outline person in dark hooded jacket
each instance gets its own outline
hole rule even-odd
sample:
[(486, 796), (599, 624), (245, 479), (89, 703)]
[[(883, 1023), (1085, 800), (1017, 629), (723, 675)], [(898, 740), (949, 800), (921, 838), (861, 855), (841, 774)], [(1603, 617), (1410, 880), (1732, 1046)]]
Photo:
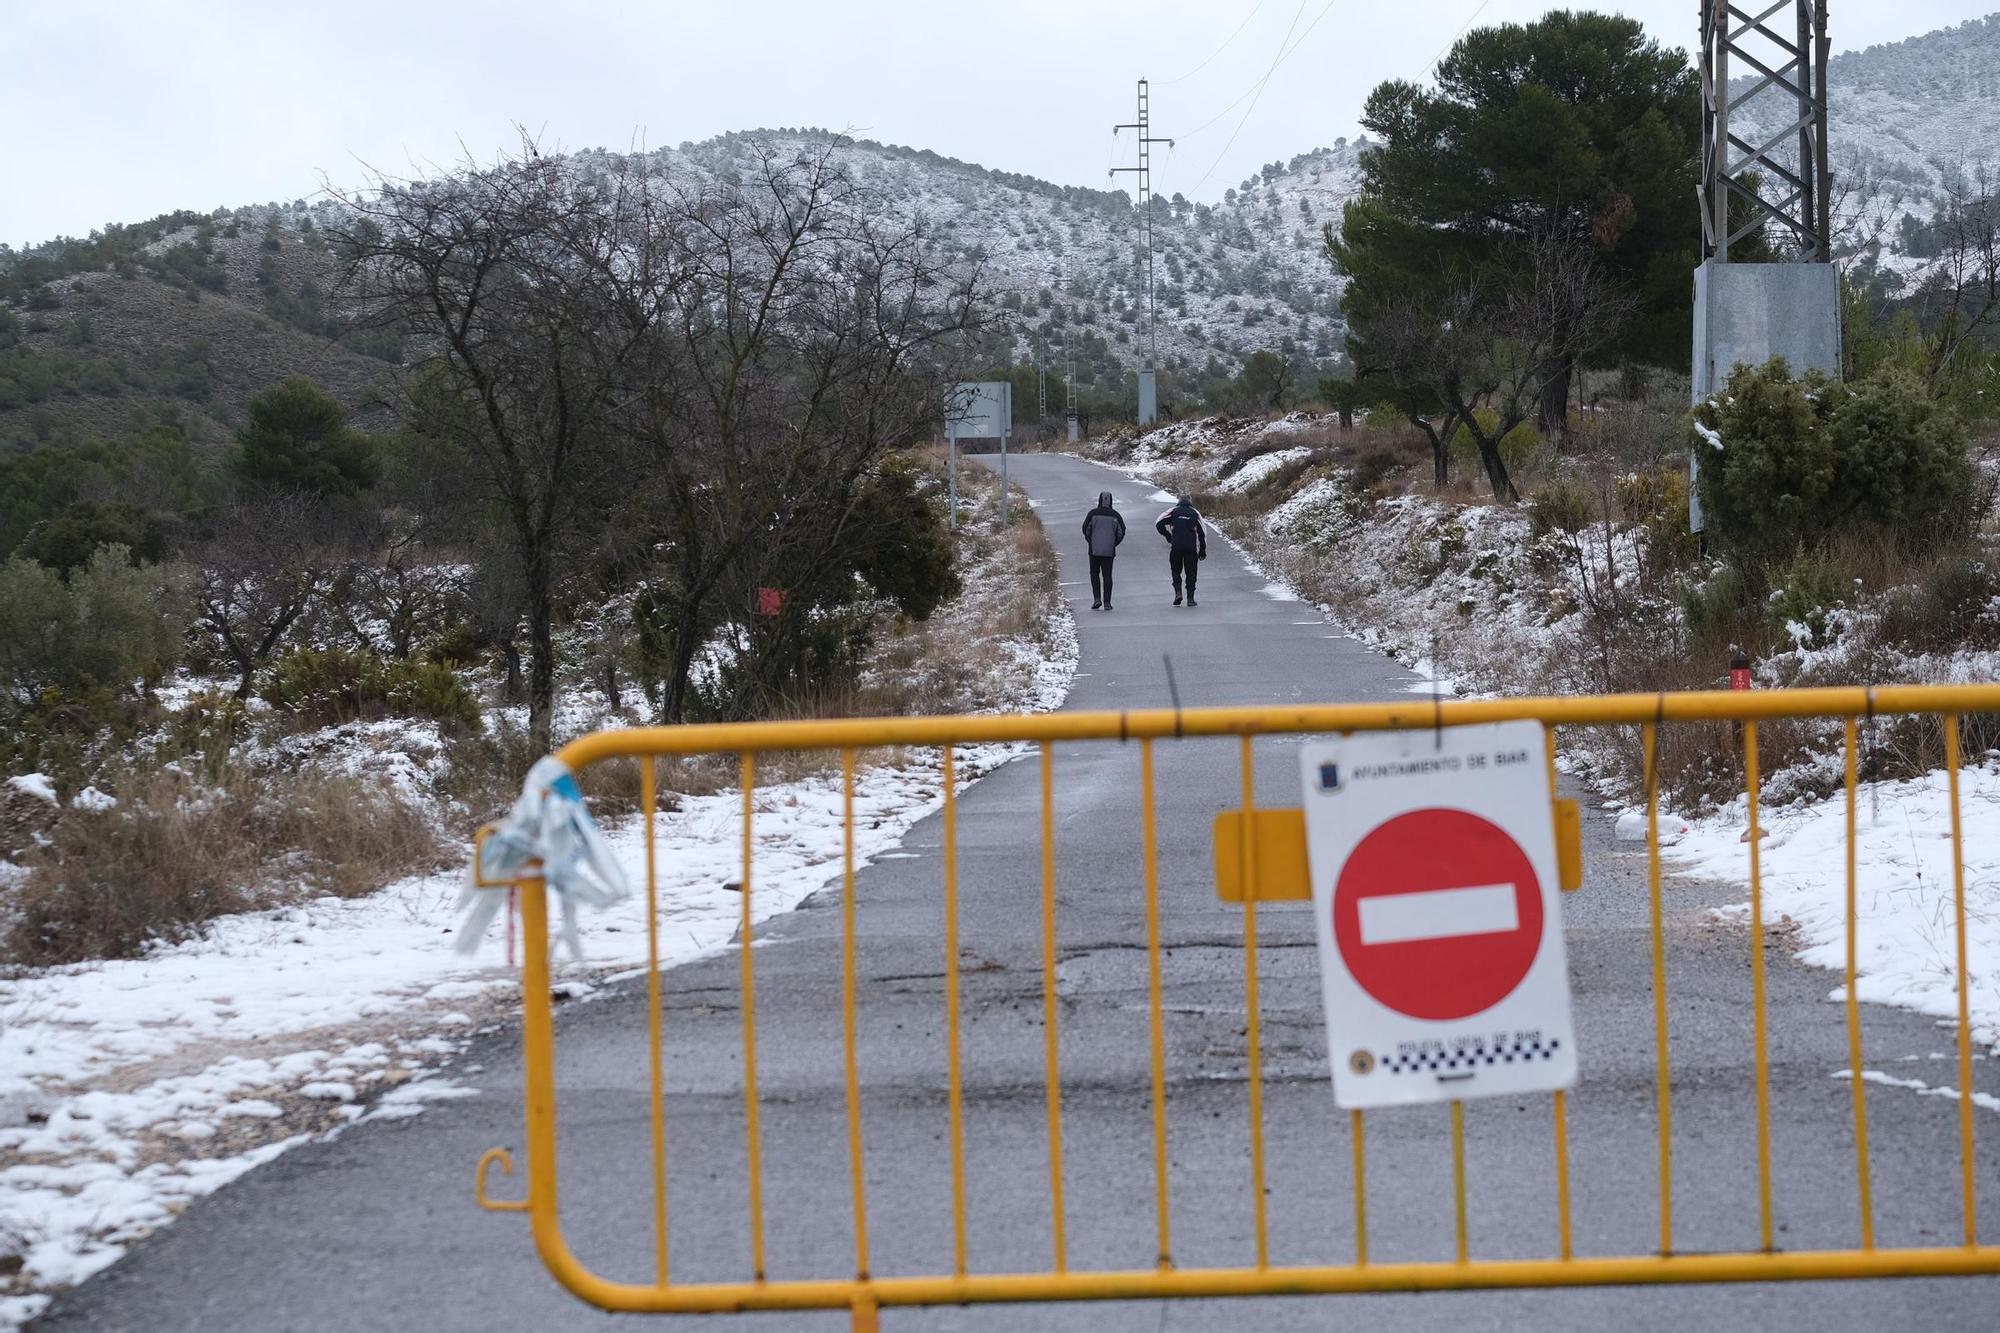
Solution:
[(1092, 609), (1112, 610), (1113, 566), (1117, 547), (1126, 535), (1126, 524), (1113, 506), (1112, 492), (1104, 491), (1099, 494), (1096, 507), (1084, 518), (1082, 530), (1088, 545), (1090, 578), (1093, 597)]
[(1168, 542), (1170, 549), (1170, 569), (1174, 590), (1174, 605), (1181, 605), (1183, 600), (1183, 580), (1185, 580), (1185, 602), (1190, 607), (1194, 607), (1198, 562), (1206, 558), (1205, 527), (1189, 495), (1181, 495), (1174, 507), (1161, 516), (1155, 528)]

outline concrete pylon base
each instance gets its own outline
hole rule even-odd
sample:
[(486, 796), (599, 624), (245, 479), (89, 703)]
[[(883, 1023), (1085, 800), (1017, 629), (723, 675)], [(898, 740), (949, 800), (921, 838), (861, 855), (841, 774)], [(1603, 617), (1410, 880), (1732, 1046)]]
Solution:
[[(1778, 356), (1784, 358), (1795, 376), (1812, 368), (1837, 377), (1841, 369), (1841, 314), (1838, 271), (1829, 263), (1728, 263), (1710, 259), (1695, 272), (1692, 403), (1699, 404), (1721, 389), (1737, 365), (1759, 366)], [(1705, 530), (1699, 490), (1700, 449), (1694, 449), (1689, 458), (1689, 522), (1692, 533)]]
[(1695, 271), (1692, 401), (1699, 403), (1722, 386), (1737, 364), (1761, 365), (1774, 357), (1783, 357), (1796, 375), (1813, 368), (1837, 376), (1841, 363), (1841, 316), (1837, 270), (1830, 264), (1782, 263), (1725, 263), (1710, 259)]

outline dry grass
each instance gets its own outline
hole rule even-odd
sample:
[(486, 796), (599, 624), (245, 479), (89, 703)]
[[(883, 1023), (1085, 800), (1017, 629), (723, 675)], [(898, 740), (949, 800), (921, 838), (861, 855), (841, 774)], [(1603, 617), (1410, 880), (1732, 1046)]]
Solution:
[(383, 787), (349, 778), (294, 773), (275, 779), (236, 773), (217, 784), (199, 784), (170, 771), (156, 770), (113, 784), (118, 805), (102, 810), (70, 809), (53, 828), (49, 842), (27, 858), (28, 878), (16, 892), (3, 954), (10, 964), (51, 965), (96, 958), (135, 957), (152, 941), (184, 939), (218, 916), (315, 896), (360, 896), (404, 875), (443, 864), (446, 850), (424, 816)]
[(503, 816), (519, 795), (524, 775), (540, 755), (530, 747), (526, 730), (492, 718), (483, 734), (454, 740), (448, 745), (446, 770), (439, 776), (437, 786), (441, 795), (465, 804), (474, 826)]

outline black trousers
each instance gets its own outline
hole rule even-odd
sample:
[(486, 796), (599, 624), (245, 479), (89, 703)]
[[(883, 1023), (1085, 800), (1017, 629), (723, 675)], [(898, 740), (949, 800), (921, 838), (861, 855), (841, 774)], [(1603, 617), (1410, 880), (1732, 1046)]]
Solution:
[(1089, 560), (1090, 580), (1094, 603), (1110, 604), (1112, 597), (1114, 556), (1090, 555)]
[(1176, 596), (1181, 595), (1184, 577), (1186, 595), (1192, 597), (1195, 592), (1199, 556), (1197, 551), (1175, 549), (1170, 552), (1170, 569)]

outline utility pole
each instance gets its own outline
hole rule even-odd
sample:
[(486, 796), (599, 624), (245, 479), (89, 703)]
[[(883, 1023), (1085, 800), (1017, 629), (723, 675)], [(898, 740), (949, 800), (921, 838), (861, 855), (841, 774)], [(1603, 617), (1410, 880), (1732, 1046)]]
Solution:
[(1157, 336), (1152, 229), (1152, 193), (1150, 175), (1150, 146), (1155, 143), (1166, 143), (1171, 149), (1174, 140), (1150, 135), (1149, 81), (1141, 77), (1137, 84), (1137, 115), (1135, 123), (1114, 125), (1114, 137), (1124, 128), (1137, 130), (1137, 166), (1113, 168), (1111, 174), (1134, 173), (1138, 176), (1137, 188), (1140, 251), (1144, 264), (1146, 292), (1146, 365), (1139, 373), (1138, 421), (1141, 426), (1152, 424), (1157, 416), (1155, 373), (1157, 362)]
[[(1700, 200), (1705, 259), (1695, 273), (1693, 399), (1698, 405), (1723, 388), (1734, 368), (1784, 358), (1796, 374), (1816, 369), (1837, 377), (1842, 372), (1839, 276), (1833, 265), (1827, 69), (1831, 57), (1827, 0), (1766, 0), (1740, 9), (1736, 0), (1700, 0), (1701, 76), (1703, 99)], [(1689, 528), (1704, 533), (1699, 484), (1703, 450), (1690, 452)], [(1777, 262), (1753, 262), (1740, 244), (1756, 236), (1769, 240)], [(1741, 88), (1732, 88), (1732, 69), (1744, 68)], [(1794, 12), (1790, 24), (1778, 16), (1788, 7)], [(1759, 188), (1740, 178), (1757, 176)]]
[[(1826, 263), (1831, 261), (1831, 212), (1826, 74), (1830, 53), (1826, 0), (1776, 0), (1755, 20), (1733, 10), (1728, 0), (1702, 0), (1701, 23), (1704, 129), (1702, 151), (1702, 216), (1706, 257), (1727, 264), (1734, 244), (1759, 231), (1767, 232), (1791, 251), (1784, 258), (1795, 263)], [(1756, 100), (1760, 106), (1780, 101), (1791, 121), (1771, 135), (1759, 130), (1750, 141), (1738, 133), (1731, 116)], [(1749, 88), (1733, 93), (1730, 86), (1733, 63), (1741, 62), (1754, 76)], [(1790, 33), (1768, 21), (1787, 6), (1795, 11)], [(1760, 177), (1769, 195), (1750, 189), (1737, 178), (1748, 171)], [(1732, 226), (1731, 204), (1748, 215), (1741, 225)]]
[(1065, 348), (1067, 355), (1067, 373), (1065, 381), (1066, 406), (1065, 411), (1067, 440), (1071, 443), (1077, 442), (1080, 435), (1078, 410), (1076, 400), (1076, 371), (1073, 340), (1066, 327), (1065, 334)]

